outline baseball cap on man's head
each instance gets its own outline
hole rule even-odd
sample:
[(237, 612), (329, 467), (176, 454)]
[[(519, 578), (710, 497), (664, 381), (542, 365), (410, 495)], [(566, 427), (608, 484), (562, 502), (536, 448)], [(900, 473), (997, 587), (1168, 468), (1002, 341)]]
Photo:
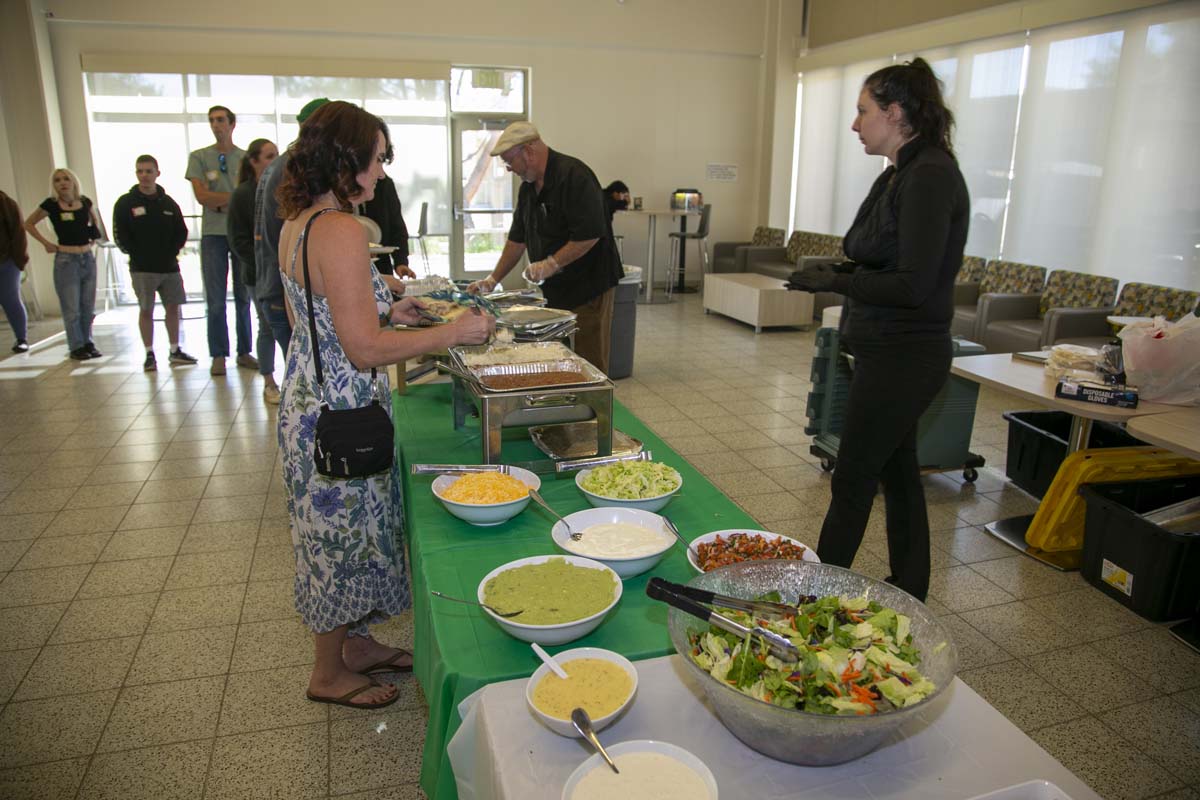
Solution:
[(537, 140), (540, 136), (538, 130), (531, 122), (519, 121), (508, 125), (491, 151), (490, 156), (498, 156), (516, 146)]
[(301, 108), (297, 115), (297, 122), (303, 124), (318, 108), (332, 101), (328, 98), (321, 98), (313, 99)]

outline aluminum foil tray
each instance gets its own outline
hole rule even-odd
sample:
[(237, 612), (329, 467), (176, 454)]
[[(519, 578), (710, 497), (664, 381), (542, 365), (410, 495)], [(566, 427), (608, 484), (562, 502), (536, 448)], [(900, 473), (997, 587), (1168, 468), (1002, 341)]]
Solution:
[[(586, 360), (579, 358), (564, 359), (523, 364), (486, 366), (469, 368), (469, 372), (474, 376), (481, 387), (490, 392), (513, 393), (528, 393), (532, 391), (598, 384), (607, 382), (607, 376)], [(517, 388), (496, 388), (489, 384), (489, 379), (498, 376), (525, 375), (536, 375), (562, 371), (583, 373), (584, 380), (567, 383), (537, 383)]]
[[(535, 445), (548, 456), (558, 459), (573, 459), (590, 457), (596, 455), (597, 447), (597, 421), (592, 420), (584, 422), (529, 427), (530, 437)], [(614, 428), (612, 434), (612, 456), (629, 455), (641, 452), (644, 448), (643, 443)]]
[(546, 328), (567, 322), (574, 322), (577, 318), (573, 312), (550, 308), (527, 305), (514, 305), (500, 310), (497, 315), (497, 324), (517, 330)]
[[(471, 369), (483, 366), (495, 366), (499, 364), (490, 364), (485, 360), (489, 355), (502, 353), (505, 349), (502, 345), (492, 344), (490, 345), (462, 346), (452, 347), (450, 351), (460, 366)], [(573, 354), (563, 344), (556, 342), (539, 342), (531, 343), (519, 342), (523, 351), (532, 352), (543, 351), (545, 357), (522, 363), (535, 363), (542, 360), (551, 361), (572, 358)]]

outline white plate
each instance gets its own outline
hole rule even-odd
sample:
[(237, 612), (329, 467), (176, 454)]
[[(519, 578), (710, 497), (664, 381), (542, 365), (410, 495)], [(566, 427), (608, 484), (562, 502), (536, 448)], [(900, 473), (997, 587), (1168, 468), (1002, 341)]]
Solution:
[[(708, 790), (709, 798), (695, 798), (691, 800), (718, 800), (718, 787), (714, 777), (703, 761), (689, 751), (671, 743), (653, 740), (632, 740), (611, 745), (605, 745), (605, 749), (615, 761), (621, 755), (640, 752), (658, 753), (672, 758), (682, 763), (696, 773)], [(569, 800), (582, 778), (593, 769), (598, 767), (609, 768), (598, 753), (588, 758), (569, 776), (563, 789), (562, 800)]]
[[(760, 535), (767, 539), (773, 540), (780, 539), (787, 541), (805, 548), (802, 560), (807, 562), (820, 563), (814, 549), (802, 542), (773, 532), (744, 528), (715, 531), (701, 536), (691, 541), (691, 550), (698, 550), (699, 544), (712, 542), (719, 535), (727, 539), (730, 535), (739, 533), (751, 535)], [(693, 556), (690, 549), (688, 554), (688, 562), (699, 572), (703, 572)]]
[(973, 797), (968, 800), (1072, 800), (1072, 798), (1053, 783), (1043, 780), (1033, 780), (1027, 782)]

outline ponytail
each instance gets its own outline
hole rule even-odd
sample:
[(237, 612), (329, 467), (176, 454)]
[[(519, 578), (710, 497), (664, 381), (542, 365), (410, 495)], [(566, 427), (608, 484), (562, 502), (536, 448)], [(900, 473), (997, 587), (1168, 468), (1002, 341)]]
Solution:
[(942, 94), (942, 84), (924, 58), (916, 57), (912, 61), (883, 68), (871, 74), (864, 82), (865, 87), (879, 108), (886, 108), (893, 103), (900, 105), (907, 128), (916, 136), (954, 156), (951, 140), (954, 118), (953, 113), (945, 105)]

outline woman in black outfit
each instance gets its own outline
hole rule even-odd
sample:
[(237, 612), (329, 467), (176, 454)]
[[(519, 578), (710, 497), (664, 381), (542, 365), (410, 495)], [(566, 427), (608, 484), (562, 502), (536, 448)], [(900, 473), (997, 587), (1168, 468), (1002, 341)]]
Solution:
[(919, 59), (882, 69), (867, 77), (858, 101), (858, 114), (852, 126), (870, 155), (885, 155), (891, 163), (874, 184), (843, 241), (848, 263), (815, 263), (792, 275), (789, 287), (807, 291), (834, 291), (847, 296), (842, 317), (842, 341), (856, 359), (832, 484), (832, 500), (823, 525), (817, 553), (823, 562), (849, 568), (861, 542), (879, 482), (883, 482), (891, 576), (887, 579), (923, 601), (927, 595), (930, 567), (928, 520), (916, 453), (918, 420), (947, 380), (952, 354), (950, 331), (954, 279), (961, 265), (968, 230), (969, 196), (950, 143), (953, 116), (943, 103), (939, 82), (926, 61)]

